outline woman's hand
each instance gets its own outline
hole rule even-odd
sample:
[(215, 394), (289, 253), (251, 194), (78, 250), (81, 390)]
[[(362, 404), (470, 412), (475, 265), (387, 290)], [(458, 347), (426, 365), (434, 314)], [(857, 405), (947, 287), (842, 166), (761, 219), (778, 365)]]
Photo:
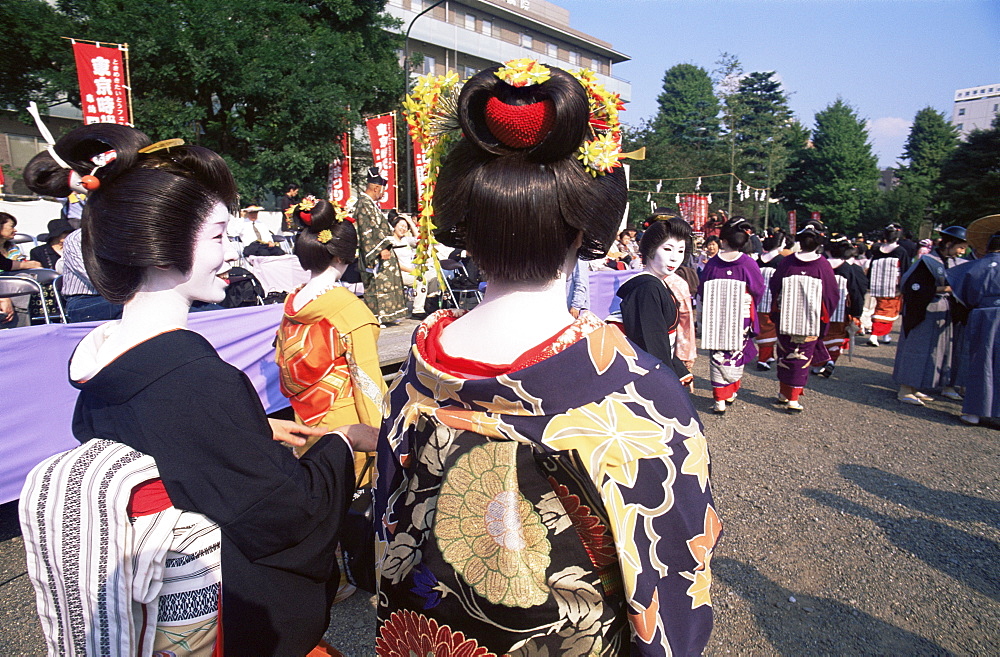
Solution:
[(351, 444), (354, 451), (361, 452), (371, 452), (376, 451), (378, 442), (379, 428), (359, 423), (339, 427), (334, 430), (347, 436)]
[(17, 270), (21, 270), (42, 268), (42, 263), (38, 261), (30, 260), (24, 260), (20, 261), (13, 261), (13, 269)]
[(271, 427), (273, 435), (273, 439), (293, 447), (301, 447), (305, 445), (308, 438), (324, 436), (329, 430), (319, 427), (314, 428), (302, 425), (292, 421), (268, 418), (268, 421)]
[(0, 298), (0, 320), (9, 321), (14, 317), (14, 308), (10, 298)]

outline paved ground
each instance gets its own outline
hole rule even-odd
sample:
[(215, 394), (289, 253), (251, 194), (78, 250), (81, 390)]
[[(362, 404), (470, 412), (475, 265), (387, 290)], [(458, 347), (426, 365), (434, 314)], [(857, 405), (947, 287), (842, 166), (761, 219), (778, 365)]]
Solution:
[[(739, 401), (723, 416), (712, 415), (705, 356), (695, 366), (699, 388), (694, 396), (712, 448), (714, 491), (726, 531), (714, 558), (716, 627), (707, 655), (1000, 655), (1000, 473), (996, 427), (965, 427), (956, 422), (960, 405), (939, 399), (920, 409), (898, 404), (890, 378), (895, 346), (859, 347), (853, 364), (842, 359), (832, 379), (812, 381), (801, 416), (789, 416), (769, 405), (777, 387), (773, 373), (747, 372)], [(44, 654), (33, 605), (13, 504), (0, 507), (0, 656)], [(352, 657), (373, 655), (374, 615), (370, 596), (356, 595), (334, 608), (328, 640)], [(412, 323), (384, 331), (383, 355), (405, 352)]]

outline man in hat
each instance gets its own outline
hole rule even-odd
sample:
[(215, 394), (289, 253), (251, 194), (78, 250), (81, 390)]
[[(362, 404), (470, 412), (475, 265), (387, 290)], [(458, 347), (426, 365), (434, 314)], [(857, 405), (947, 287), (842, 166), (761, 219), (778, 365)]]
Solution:
[(241, 241), (244, 246), (243, 252), (244, 256), (276, 256), (285, 255), (284, 251), (274, 239), (272, 232), (258, 220), (259, 213), (263, 208), (257, 205), (251, 205), (242, 211), (245, 221), (240, 236)]
[(379, 209), (378, 202), (384, 192), (387, 180), (382, 177), (377, 167), (372, 166), (367, 170), (365, 190), (358, 198), (353, 215), (355, 219), (359, 243), (359, 269), (364, 287), (364, 300), (381, 325), (398, 321), (406, 315), (406, 305), (400, 268), (390, 240), (393, 231), (386, 218)]

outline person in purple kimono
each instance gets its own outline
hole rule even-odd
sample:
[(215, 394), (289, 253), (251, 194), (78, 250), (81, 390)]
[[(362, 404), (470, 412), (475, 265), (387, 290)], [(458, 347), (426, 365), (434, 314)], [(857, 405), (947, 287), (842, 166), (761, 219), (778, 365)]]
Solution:
[(720, 234), (721, 248), (718, 254), (709, 260), (700, 273), (699, 294), (703, 308), (702, 325), (702, 347), (710, 351), (710, 380), (713, 388), (714, 412), (721, 414), (737, 397), (745, 364), (755, 362), (757, 351), (752, 338), (759, 332), (756, 306), (765, 289), (763, 277), (756, 260), (742, 252), (749, 238), (747, 231), (748, 224), (743, 218), (734, 218), (724, 225)]
[(773, 299), (771, 316), (778, 328), (778, 367), (777, 372), (780, 388), (776, 403), (794, 414), (803, 410), (799, 399), (809, 378), (810, 364), (814, 358), (819, 362), (830, 360), (822, 338), (825, 334), (832, 314), (839, 300), (839, 292), (831, 264), (820, 254), (825, 238), (825, 228), (819, 221), (809, 221), (795, 236), (801, 250), (783, 259), (769, 283)]

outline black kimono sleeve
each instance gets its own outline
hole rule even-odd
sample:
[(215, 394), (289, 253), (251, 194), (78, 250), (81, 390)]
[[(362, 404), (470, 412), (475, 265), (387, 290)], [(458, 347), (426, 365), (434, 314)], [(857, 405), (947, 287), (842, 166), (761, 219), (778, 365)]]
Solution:
[(849, 264), (846, 270), (847, 290), (848, 295), (847, 304), (847, 315), (854, 318), (860, 318), (864, 310), (865, 296), (869, 289), (868, 279), (861, 268), (854, 265)]
[(928, 306), (937, 294), (937, 282), (934, 275), (924, 262), (920, 262), (900, 285), (903, 302), (902, 313), (902, 330), (904, 335), (921, 323), (925, 319)]
[(675, 372), (680, 380), (685, 380), (690, 374), (684, 364), (675, 355), (668, 333), (675, 328), (678, 322), (677, 303), (669, 289), (658, 279), (651, 276), (644, 276), (640, 284), (635, 285), (621, 302), (621, 311), (627, 337), (648, 353), (658, 358)]

